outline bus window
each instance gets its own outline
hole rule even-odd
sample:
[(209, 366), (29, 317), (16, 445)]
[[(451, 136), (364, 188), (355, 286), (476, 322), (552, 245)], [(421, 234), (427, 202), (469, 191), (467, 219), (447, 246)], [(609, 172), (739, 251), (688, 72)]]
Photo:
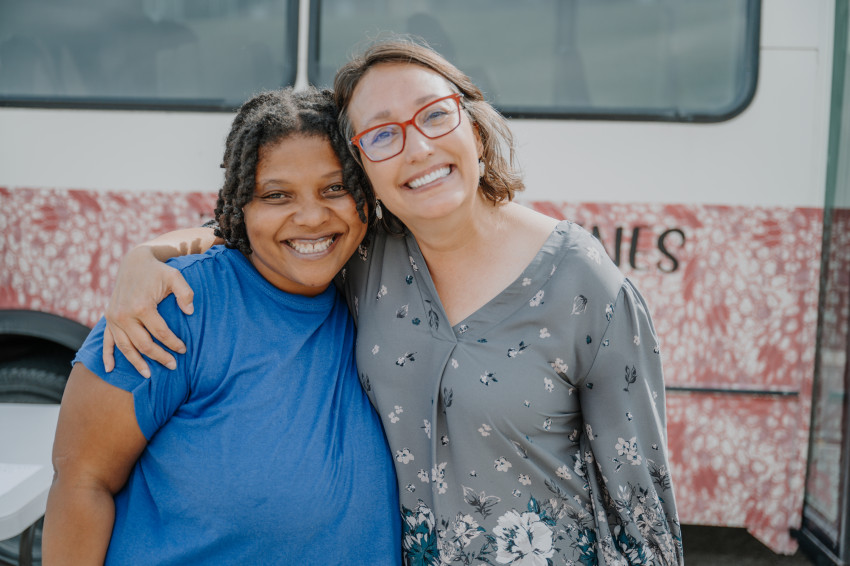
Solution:
[(9, 0), (0, 4), (0, 104), (22, 106), (70, 106), (136, 108), (184, 108), (232, 110), (253, 92), (294, 83), (297, 33), (297, 0), (223, 0), (215, 2), (184, 0)]
[(311, 83), (330, 86), (334, 70), (344, 62), (354, 47), (370, 39), (386, 37), (386, 31), (418, 35), (468, 74), (506, 115), (517, 117), (566, 117), (698, 121), (718, 121), (735, 115), (747, 105), (755, 90), (758, 47), (759, 1), (721, 0), (686, 2), (667, 0), (541, 0), (529, 3), (510, 0), (472, 0), (460, 2), (433, 0), (405, 3), (386, 0), (325, 0), (313, 2), (314, 43), (311, 58)]

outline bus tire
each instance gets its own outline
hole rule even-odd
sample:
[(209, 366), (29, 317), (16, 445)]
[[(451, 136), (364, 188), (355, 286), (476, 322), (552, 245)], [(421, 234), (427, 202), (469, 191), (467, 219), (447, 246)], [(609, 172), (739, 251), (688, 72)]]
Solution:
[(70, 368), (68, 362), (56, 358), (32, 357), (0, 363), (0, 402), (25, 403), (57, 404), (61, 401)]

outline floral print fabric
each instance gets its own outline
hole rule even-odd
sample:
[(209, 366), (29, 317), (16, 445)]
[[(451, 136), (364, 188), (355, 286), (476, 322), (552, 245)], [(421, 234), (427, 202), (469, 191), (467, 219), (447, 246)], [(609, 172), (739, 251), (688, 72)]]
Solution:
[(646, 305), (637, 290), (614, 266), (597, 240), (580, 227), (563, 220), (519, 278), (485, 306), (453, 327), (449, 325), (414, 237), (373, 233), (345, 269), (341, 279), (358, 323), (357, 357), (361, 383), (380, 414), (395, 461), (403, 519), (403, 547), (407, 564), (622, 565), (682, 565), (682, 546), (666, 450), (665, 398), (659, 345)]

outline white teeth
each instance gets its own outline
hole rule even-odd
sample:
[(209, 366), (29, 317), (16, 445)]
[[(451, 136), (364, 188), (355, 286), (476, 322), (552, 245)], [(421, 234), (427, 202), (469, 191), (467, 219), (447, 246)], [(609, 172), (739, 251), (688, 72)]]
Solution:
[(447, 176), (450, 172), (450, 168), (451, 167), (447, 166), (440, 169), (434, 171), (424, 176), (414, 180), (408, 183), (409, 186), (414, 189), (434, 181), (440, 178)]
[(318, 253), (324, 251), (330, 247), (334, 240), (333, 235), (328, 237), (315, 240), (287, 240), (286, 243), (296, 251), (302, 254), (307, 254)]

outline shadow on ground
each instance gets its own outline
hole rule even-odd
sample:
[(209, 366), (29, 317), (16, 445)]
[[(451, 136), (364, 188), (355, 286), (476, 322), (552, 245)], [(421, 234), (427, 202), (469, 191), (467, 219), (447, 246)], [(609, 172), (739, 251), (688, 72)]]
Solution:
[(809, 559), (799, 550), (792, 556), (777, 555), (748, 533), (745, 529), (683, 525), (682, 530), (685, 564), (690, 566), (813, 566), (815, 563)]

